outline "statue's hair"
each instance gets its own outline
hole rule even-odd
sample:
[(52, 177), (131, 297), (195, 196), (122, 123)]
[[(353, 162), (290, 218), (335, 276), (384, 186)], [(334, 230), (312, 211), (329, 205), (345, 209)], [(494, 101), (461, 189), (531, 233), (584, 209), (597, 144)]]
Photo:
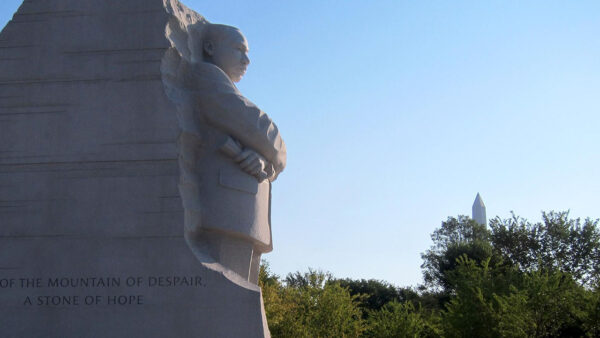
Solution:
[(204, 48), (204, 43), (209, 42), (215, 44), (228, 38), (229, 37), (228, 33), (235, 32), (241, 33), (239, 29), (235, 27), (221, 24), (211, 24), (209, 23), (204, 26), (202, 33), (202, 37), (201, 54), (204, 59), (206, 56)]
[(226, 34), (233, 31), (240, 32), (238, 28), (231, 26), (220, 24), (206, 24), (203, 30), (202, 41), (209, 41), (214, 42), (217, 40), (221, 40), (226, 38), (227, 36)]

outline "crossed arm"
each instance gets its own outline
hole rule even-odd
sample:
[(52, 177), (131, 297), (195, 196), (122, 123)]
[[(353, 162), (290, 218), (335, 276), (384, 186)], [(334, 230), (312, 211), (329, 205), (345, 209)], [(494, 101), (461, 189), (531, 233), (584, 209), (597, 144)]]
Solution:
[(240, 168), (249, 174), (255, 177), (260, 183), (265, 179), (274, 180), (275, 174), (275, 170), (272, 164), (267, 161), (262, 155), (251, 149), (243, 149), (241, 144), (230, 137), (227, 137), (224, 143), (219, 148), (221, 152), (222, 152), (239, 164)]
[(243, 151), (236, 157), (233, 160), (239, 164), (242, 170), (251, 175), (255, 177), (260, 181), (267, 179), (272, 180), (270, 179), (274, 178), (275, 171), (272, 164), (270, 163), (263, 157), (261, 155), (250, 149), (247, 149)]
[(284, 168), (286, 160), (286, 148), (277, 127), (268, 116), (255, 105), (244, 97), (222, 71), (213, 65), (201, 65), (200, 74), (195, 74), (199, 80), (196, 84), (199, 91), (197, 105), (205, 122), (217, 128), (235, 140), (240, 150), (229, 154), (240, 166), (245, 172), (256, 177), (260, 181), (267, 179), (273, 181)]
[(218, 129), (232, 138), (237, 146), (237, 151), (228, 155), (239, 164), (241, 169), (247, 173), (256, 177), (260, 181), (267, 179), (273, 181), (284, 168), (286, 163), (286, 148), (277, 127), (268, 116), (255, 105), (243, 96), (223, 71), (213, 64), (202, 62), (194, 64), (182, 62), (178, 71), (185, 87), (195, 93), (196, 114), (206, 123)]

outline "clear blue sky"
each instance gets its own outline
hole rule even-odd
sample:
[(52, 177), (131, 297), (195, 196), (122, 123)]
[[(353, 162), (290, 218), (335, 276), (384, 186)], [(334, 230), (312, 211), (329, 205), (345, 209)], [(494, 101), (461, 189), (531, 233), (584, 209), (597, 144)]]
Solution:
[[(282, 275), (309, 267), (325, 269), (338, 277), (383, 279), (402, 287), (421, 283), (420, 254), (430, 246), (430, 234), (447, 216), (469, 215), (476, 192), (480, 192), (487, 207), (487, 216), (510, 217), (510, 210), (532, 221), (539, 221), (543, 210), (570, 210), (573, 217), (600, 218), (600, 1), (288, 1), (215, 1), (183, 0), (186, 5), (204, 15), (209, 21), (239, 26), (249, 40), (251, 64), (246, 77), (238, 84), (241, 91), (272, 117), (281, 130), (288, 147), (288, 166), (273, 187), (273, 225), (274, 251), (266, 256), (274, 272)], [(0, 7), (0, 25), (6, 24), (21, 0), (2, 0)]]

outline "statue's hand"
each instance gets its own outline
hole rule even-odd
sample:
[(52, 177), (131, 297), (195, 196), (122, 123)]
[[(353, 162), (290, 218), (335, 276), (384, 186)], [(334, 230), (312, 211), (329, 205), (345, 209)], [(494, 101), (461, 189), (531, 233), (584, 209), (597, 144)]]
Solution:
[(269, 177), (270, 175), (266, 173), (266, 170), (268, 163), (264, 157), (254, 151), (250, 149), (246, 149), (233, 159), (238, 163), (242, 170), (251, 175), (256, 177), (260, 181), (261, 181)]

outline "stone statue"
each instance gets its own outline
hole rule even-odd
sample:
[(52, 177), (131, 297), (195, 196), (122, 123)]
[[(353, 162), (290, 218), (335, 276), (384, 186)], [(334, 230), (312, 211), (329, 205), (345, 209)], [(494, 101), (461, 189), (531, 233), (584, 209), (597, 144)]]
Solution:
[(180, 137), (180, 162), (182, 166), (182, 178), (180, 189), (186, 211), (185, 218), (188, 242), (202, 262), (212, 268), (227, 273), (233, 272), (244, 281), (257, 284), (261, 254), (272, 251), (270, 216), (270, 197), (271, 183), (285, 167), (286, 149), (277, 127), (268, 116), (239, 92), (234, 83), (240, 81), (250, 61), (247, 54), (249, 48), (246, 39), (238, 29), (230, 26), (206, 23), (202, 30), (199, 46), (202, 60), (195, 60), (179, 68), (179, 76), (191, 99), (190, 108), (194, 126), (194, 132), (183, 131)]
[(8, 25), (0, 30), (0, 284), (0, 316), (7, 319), (0, 323), (0, 337), (237, 337), (260, 338), (270, 337), (260, 288), (256, 284), (259, 256), (271, 249), (269, 214), (270, 184), (285, 165), (285, 147), (273, 122), (234, 87), (248, 65), (246, 41), (237, 29), (210, 25), (206, 19), (177, 0), (48, 0), (38, 1), (24, 0)]

